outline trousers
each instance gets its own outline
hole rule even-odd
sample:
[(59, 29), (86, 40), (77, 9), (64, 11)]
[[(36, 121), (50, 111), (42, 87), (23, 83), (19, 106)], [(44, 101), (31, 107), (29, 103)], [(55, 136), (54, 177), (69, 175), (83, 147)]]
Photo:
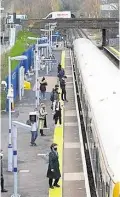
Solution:
[(62, 121), (61, 120), (61, 111), (56, 111), (54, 118), (55, 119), (55, 123), (56, 125), (58, 121), (59, 119), (59, 122), (60, 126)]
[(62, 100), (66, 100), (66, 89), (62, 89), (61, 98)]
[(4, 190), (4, 179), (5, 178), (1, 177), (1, 191)]
[[(49, 178), (49, 185), (51, 188), (53, 181), (53, 179)], [(55, 185), (57, 185), (58, 181), (59, 183), (59, 178), (57, 179), (55, 179), (54, 184)]]
[(34, 144), (36, 139), (37, 139), (38, 135), (38, 132), (36, 131), (31, 131), (31, 144)]

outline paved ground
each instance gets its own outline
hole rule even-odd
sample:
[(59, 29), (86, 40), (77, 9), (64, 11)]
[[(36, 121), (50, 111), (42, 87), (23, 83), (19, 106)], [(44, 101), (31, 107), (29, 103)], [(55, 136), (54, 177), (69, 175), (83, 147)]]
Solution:
[[(42, 156), (38, 156), (37, 154), (45, 154), (49, 152), (49, 148), (51, 143), (53, 142), (53, 138), (54, 124), (52, 118), (52, 113), (50, 107), (50, 103), (49, 99), (50, 95), (50, 92), (55, 81), (55, 77), (57, 73), (57, 68), (55, 67), (49, 75), (49, 78), (47, 78), (49, 85), (48, 91), (47, 94), (47, 101), (45, 101), (48, 113), (47, 122), (48, 122), (48, 126), (51, 130), (44, 132), (47, 136), (42, 138), (39, 134), (37, 141), (36, 140), (37, 146), (38, 147), (31, 147), (30, 144), (30, 133), (23, 129), (18, 128), (18, 171), (19, 169), (18, 178), (18, 193), (21, 194), (21, 197), (48, 197), (48, 181), (46, 177), (46, 173), (48, 164), (48, 157)], [(5, 188), (9, 190), (8, 194), (3, 192), (2, 197), (7, 197), (11, 196), (12, 193), (13, 195), (13, 174), (7, 172), (7, 154), (8, 132), (8, 115), (6, 114), (2, 114), (1, 121), (2, 119), (2, 127), (1, 125), (2, 131), (1, 137), (2, 141), (2, 148), (4, 152), (4, 172), (5, 184)], [(20, 121), (25, 123), (28, 118), (28, 114), (29, 112), (34, 110), (35, 106), (35, 93), (32, 89), (31, 91), (26, 91), (22, 101), (18, 102), (16, 106), (16, 111), (13, 115), (13, 119), (16, 120)], [(59, 51), (55, 53), (56, 57), (60, 63), (60, 53)], [(44, 72), (40, 71), (40, 77), (44, 75)], [(34, 85), (34, 76), (31, 82), (32, 82), (32, 88)], [(20, 170), (28, 170), (28, 172), (23, 172)]]
[(63, 168), (63, 172), (64, 176), (63, 181), (63, 197), (86, 197), (85, 178), (86, 178), (84, 173), (83, 166), (82, 148), (82, 144), (80, 142), (79, 133), (79, 129), (77, 117), (75, 101), (74, 88), (73, 84), (72, 69), (70, 58), (69, 50), (66, 50), (66, 65), (65, 72), (67, 76), (67, 86), (66, 84), (67, 97), (69, 101), (65, 106), (64, 111), (64, 151)]

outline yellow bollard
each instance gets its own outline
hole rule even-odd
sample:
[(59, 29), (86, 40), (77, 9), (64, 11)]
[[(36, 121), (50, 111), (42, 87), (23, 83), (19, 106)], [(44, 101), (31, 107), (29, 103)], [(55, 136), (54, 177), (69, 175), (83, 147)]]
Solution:
[(27, 90), (31, 90), (31, 83), (27, 81), (24, 81), (24, 89)]

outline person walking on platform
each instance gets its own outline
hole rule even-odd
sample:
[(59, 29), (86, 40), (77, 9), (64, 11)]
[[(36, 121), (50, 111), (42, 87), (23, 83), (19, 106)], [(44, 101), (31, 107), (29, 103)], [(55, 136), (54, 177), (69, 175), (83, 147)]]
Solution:
[(31, 146), (36, 146), (36, 143), (35, 142), (38, 136), (38, 121), (36, 122), (32, 121), (31, 124)]
[[(58, 187), (59, 189), (60, 185), (58, 185), (59, 180), (61, 176), (60, 170), (59, 167), (58, 153), (57, 150), (57, 144), (53, 143), (50, 147), (51, 151), (49, 154), (49, 163), (48, 167), (47, 176), (49, 179), (49, 187), (52, 189), (54, 189), (54, 187)], [(53, 179), (55, 179), (54, 183), (53, 184)]]
[(52, 102), (51, 108), (53, 111), (53, 115), (55, 112), (55, 108), (56, 102), (59, 98), (59, 94), (60, 94), (58, 91), (59, 86), (57, 85), (55, 85), (55, 89), (54, 87), (51, 93), (50, 99)]
[(68, 103), (68, 100), (66, 98), (66, 86), (65, 77), (61, 79), (60, 82), (60, 86), (62, 90), (61, 97), (61, 98), (63, 101), (67, 101)]
[(40, 65), (41, 70), (44, 70), (45, 66), (45, 59), (44, 61), (45, 57), (42, 53), (41, 60), (41, 67)]
[(58, 76), (61, 69), (61, 64), (59, 62), (58, 67)]
[(65, 76), (65, 72), (63, 68), (62, 67), (58, 74), (59, 82), (61, 79), (62, 78)]
[(57, 125), (58, 121), (59, 120), (60, 127), (62, 123), (61, 116), (61, 112), (62, 108), (61, 104), (59, 100), (56, 101), (55, 109), (55, 113), (53, 119), (54, 117), (55, 123), (55, 127)]
[(40, 109), (39, 112), (39, 128), (38, 128), (40, 132), (41, 136), (45, 136), (45, 134), (43, 132), (43, 128), (46, 128), (47, 127), (46, 114), (47, 116), (46, 108), (44, 104), (45, 103), (41, 103)]
[(3, 170), (3, 163), (2, 158), (3, 160), (3, 156), (2, 149), (0, 154), (1, 164), (1, 192), (8, 192), (4, 187), (4, 183)]
[(45, 77), (43, 77), (40, 83), (40, 84), (41, 98), (40, 99), (44, 98), (42, 99), (45, 100), (46, 100), (46, 95), (45, 97), (47, 83), (45, 79)]

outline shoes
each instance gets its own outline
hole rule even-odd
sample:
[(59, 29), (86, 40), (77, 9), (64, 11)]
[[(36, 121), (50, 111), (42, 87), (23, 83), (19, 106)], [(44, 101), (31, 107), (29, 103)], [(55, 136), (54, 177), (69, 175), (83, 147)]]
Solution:
[(52, 186), (49, 187), (52, 189), (54, 189), (54, 187)]
[(37, 144), (35, 143), (33, 143), (33, 146), (37, 146)]
[(8, 192), (8, 190), (4, 189), (2, 190), (0, 191), (2, 192)]
[(64, 100), (67, 102), (68, 102), (68, 100)]
[(40, 135), (43, 136), (47, 136), (44, 134)]
[(54, 186), (59, 188), (60, 186), (61, 185), (55, 184), (54, 185)]

